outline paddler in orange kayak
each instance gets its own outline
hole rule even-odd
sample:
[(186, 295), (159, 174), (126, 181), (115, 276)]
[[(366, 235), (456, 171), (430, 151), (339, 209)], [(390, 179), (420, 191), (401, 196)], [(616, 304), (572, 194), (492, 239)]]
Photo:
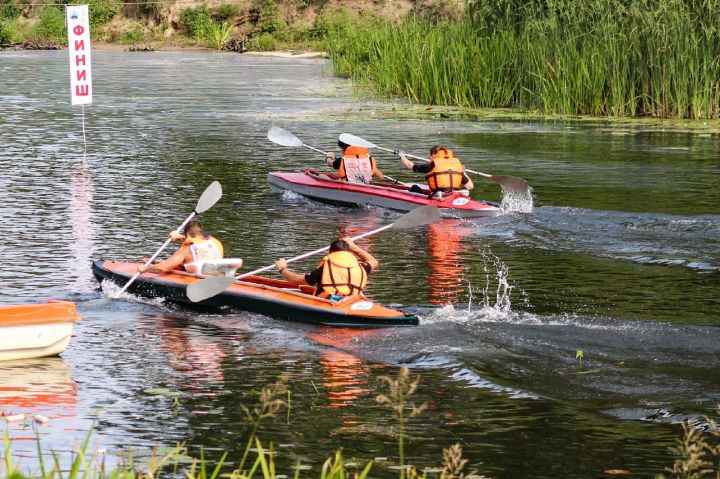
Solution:
[(182, 243), (175, 253), (167, 259), (159, 263), (146, 266), (143, 264), (138, 266), (138, 272), (143, 273), (147, 272), (154, 273), (166, 273), (174, 270), (181, 269), (192, 273), (197, 272), (196, 268), (192, 263), (205, 260), (218, 260), (223, 258), (224, 251), (223, 246), (220, 241), (213, 237), (205, 234), (203, 227), (199, 221), (193, 220), (184, 227), (184, 235), (172, 230), (169, 236), (173, 241)]
[(430, 189), (430, 196), (433, 198), (442, 199), (444, 193), (449, 193), (456, 192), (467, 195), (474, 187), (472, 180), (468, 177), (462, 164), (449, 148), (439, 145), (434, 145), (430, 151), (430, 162), (426, 164), (421, 164), (417, 165), (410, 161), (403, 150), (395, 150), (395, 153), (409, 170), (420, 173), (424, 173)]
[(373, 176), (380, 180), (384, 180), (384, 176), (378, 167), (375, 159), (369, 155), (368, 149), (349, 145), (338, 140), (338, 145), (342, 150), (342, 155), (336, 156), (333, 152), (328, 153), (326, 159), (328, 166), (337, 170), (341, 180), (352, 183), (371, 184)]
[(378, 267), (378, 261), (372, 255), (355, 244), (349, 236), (330, 243), (329, 254), (322, 259), (317, 268), (304, 275), (293, 272), (289, 270), (285, 259), (276, 260), (275, 264), (285, 280), (294, 285), (308, 285), (316, 287), (315, 295), (335, 300), (345, 297), (361, 293), (367, 284), (368, 275)]

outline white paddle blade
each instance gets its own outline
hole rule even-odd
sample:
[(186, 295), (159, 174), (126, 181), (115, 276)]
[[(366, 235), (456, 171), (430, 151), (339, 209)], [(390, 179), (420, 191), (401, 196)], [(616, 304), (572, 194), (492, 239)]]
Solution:
[(272, 127), (267, 134), (267, 138), (272, 142), (278, 144), (282, 146), (291, 147), (299, 147), (303, 146), (302, 141), (292, 133), (284, 129), (277, 127)]
[(186, 292), (187, 297), (193, 302), (199, 302), (217, 295), (221, 293), (235, 282), (234, 278), (223, 276), (215, 276), (200, 280), (188, 285)]
[(357, 136), (350, 134), (344, 133), (339, 136), (339, 141), (349, 145), (358, 147), (363, 148), (379, 148), (378, 146), (364, 139)]
[(237, 270), (241, 268), (243, 264), (243, 260), (240, 258), (224, 258), (226, 259), (214, 260), (199, 260), (185, 265), (188, 266), (194, 267), (196, 272), (201, 275), (207, 275), (217, 273), (221, 273), (229, 277), (234, 276)]
[(514, 191), (522, 193), (527, 193), (529, 189), (529, 184), (525, 180), (513, 176), (503, 175), (492, 175), (489, 179), (499, 184), (504, 188)]
[(195, 209), (195, 213), (199, 214), (211, 208), (222, 196), (222, 188), (219, 182), (215, 181), (210, 185), (208, 186), (201, 196), (199, 200)]
[(402, 216), (392, 224), (392, 229), (407, 229), (432, 223), (439, 220), (441, 216), (438, 208), (433, 205), (428, 205), (416, 208)]

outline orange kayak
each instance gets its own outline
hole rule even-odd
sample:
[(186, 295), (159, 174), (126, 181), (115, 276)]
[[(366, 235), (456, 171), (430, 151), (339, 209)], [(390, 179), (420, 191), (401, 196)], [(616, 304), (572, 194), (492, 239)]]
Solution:
[[(193, 303), (187, 298), (186, 291), (188, 285), (203, 278), (182, 272), (164, 274), (144, 273), (130, 286), (129, 292), (146, 297), (157, 298), (188, 305), (197, 305), (219, 309), (243, 310), (292, 321), (346, 327), (386, 327), (418, 325), (418, 317), (380, 305), (363, 295), (351, 296), (338, 301), (334, 301), (313, 295), (314, 288), (307, 286), (295, 286), (283, 281), (257, 276), (250, 276), (236, 282), (220, 294), (197, 303)], [(108, 280), (123, 286), (137, 270), (137, 264), (96, 260), (92, 266), (93, 272), (98, 281)]]
[(72, 332), (73, 323), (81, 318), (78, 314), (74, 303), (65, 301), (52, 301), (42, 304), (14, 305), (0, 305), (0, 360), (7, 360), (24, 359), (58, 355), (67, 348)]

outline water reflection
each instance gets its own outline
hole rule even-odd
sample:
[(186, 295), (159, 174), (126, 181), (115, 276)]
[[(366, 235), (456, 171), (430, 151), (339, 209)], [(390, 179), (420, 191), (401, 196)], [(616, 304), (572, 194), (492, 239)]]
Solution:
[(226, 355), (220, 344), (206, 335), (185, 325), (178, 324), (178, 320), (164, 316), (159, 316), (155, 322), (148, 325), (152, 327), (152, 332), (160, 337), (162, 350), (168, 353), (168, 365), (174, 370), (173, 380), (178, 388), (194, 395), (201, 395), (214, 396), (219, 389), (223, 387), (224, 379), (222, 365)]
[(93, 220), (93, 203), (94, 190), (92, 174), (87, 162), (83, 162), (74, 168), (71, 180), (71, 192), (69, 210), (70, 219), (72, 227), (71, 257), (70, 272), (75, 279), (72, 288), (74, 292), (86, 291), (95, 287), (95, 282), (88, 265), (93, 260), (95, 235)]
[(465, 291), (465, 276), (468, 269), (466, 262), (462, 255), (468, 249), (467, 242), (463, 240), (471, 235), (472, 231), (463, 226), (464, 221), (451, 219), (429, 225), (428, 240), (428, 251), (430, 255), (428, 282), (430, 289), (430, 303), (438, 305), (457, 303), (460, 297)]
[(77, 401), (76, 383), (71, 379), (70, 370), (64, 360), (58, 357), (40, 359), (0, 362), (0, 410), (8, 412), (25, 413), (38, 413), (54, 415), (58, 411), (62, 411), (64, 415), (75, 408)]
[[(370, 391), (369, 384), (370, 378), (369, 369), (362, 359), (350, 353), (356, 345), (379, 334), (378, 330), (361, 330), (341, 328), (322, 327), (308, 335), (308, 339), (335, 349), (322, 351), (320, 362), (323, 371), (322, 380), (330, 408), (343, 408), (351, 405)], [(351, 423), (357, 422), (351, 419)]]

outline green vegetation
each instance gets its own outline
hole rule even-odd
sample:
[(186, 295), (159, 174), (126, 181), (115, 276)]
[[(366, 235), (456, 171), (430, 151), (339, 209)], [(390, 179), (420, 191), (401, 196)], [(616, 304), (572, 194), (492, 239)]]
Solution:
[(121, 39), (120, 37), (120, 42), (127, 45), (136, 44), (142, 42), (144, 39), (144, 35), (143, 31), (138, 28), (133, 28), (133, 29), (122, 34)]
[(65, 16), (59, 8), (52, 6), (46, 6), (40, 12), (38, 21), (33, 30), (33, 34), (40, 38), (63, 44), (67, 43), (67, 36), (65, 24)]
[(417, 103), (470, 107), (515, 108), (568, 115), (639, 116), (708, 119), (720, 117), (720, 11), (717, 0), (642, 0), (631, 2), (620, 0), (591, 0), (584, 2), (569, 0), (477, 0), (470, 6), (469, 15), (459, 20), (430, 20), (410, 16), (398, 25), (373, 19), (326, 35), (326, 44), (333, 60), (336, 72), (387, 96), (403, 96)]
[(88, 0), (90, 20), (91, 31), (97, 31), (117, 14), (119, 10), (119, 6), (116, 0)]
[(4, 21), (0, 21), (0, 44), (8, 44), (12, 42), (13, 38), (13, 33), (10, 29), (10, 27), (6, 25)]
[(199, 39), (205, 38), (205, 36), (208, 24), (212, 22), (209, 11), (205, 5), (203, 5), (193, 8), (188, 8), (182, 11), (179, 24), (181, 32)]
[(230, 37), (232, 30), (232, 26), (226, 22), (220, 24), (216, 22), (211, 22), (207, 28), (207, 39), (211, 47), (216, 50), (222, 50), (224, 46)]

